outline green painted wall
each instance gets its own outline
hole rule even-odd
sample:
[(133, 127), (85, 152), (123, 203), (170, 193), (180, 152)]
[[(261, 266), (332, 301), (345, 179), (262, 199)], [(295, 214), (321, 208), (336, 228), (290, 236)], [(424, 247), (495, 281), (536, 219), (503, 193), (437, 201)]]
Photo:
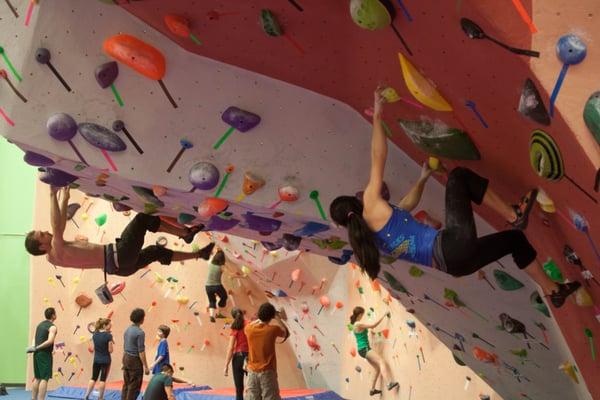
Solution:
[(25, 383), (27, 359), (25, 351), (28, 344), (29, 294), (29, 257), (23, 246), (24, 236), (11, 236), (11, 234), (22, 235), (31, 229), (33, 216), (35, 188), (36, 169), (22, 162), (23, 152), (15, 146), (0, 138), (0, 208), (0, 307), (3, 323), (0, 332), (0, 382), (11, 383)]

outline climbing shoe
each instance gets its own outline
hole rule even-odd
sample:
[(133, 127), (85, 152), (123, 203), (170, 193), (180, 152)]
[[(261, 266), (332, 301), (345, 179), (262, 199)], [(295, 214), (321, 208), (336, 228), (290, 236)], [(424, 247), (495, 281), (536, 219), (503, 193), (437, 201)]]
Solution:
[(212, 323), (216, 323), (216, 321), (215, 317), (211, 316), (210, 318), (210, 322)]
[(226, 316), (221, 313), (217, 313), (216, 318), (219, 319), (223, 319), (227, 318)]
[(387, 386), (387, 390), (390, 391), (394, 389), (399, 386), (399, 383), (397, 382), (390, 382)]
[(510, 225), (519, 230), (524, 230), (527, 228), (529, 215), (532, 209), (536, 199), (538, 193), (538, 189), (533, 189), (527, 194), (521, 198), (519, 204), (512, 205), (517, 217), (515, 221), (511, 222)]
[(552, 303), (556, 308), (560, 308), (565, 302), (567, 297), (572, 294), (576, 291), (581, 287), (581, 283), (577, 281), (573, 282), (562, 284), (557, 284), (558, 290), (553, 291), (549, 296)]
[(181, 238), (188, 244), (191, 244), (196, 234), (204, 229), (205, 225), (204, 224), (200, 224), (187, 229), (189, 233)]
[(381, 390), (373, 389), (369, 391), (371, 397), (372, 396), (377, 395), (382, 393), (382, 391)]
[(206, 246), (198, 251), (197, 253), (199, 258), (201, 258), (205, 260), (208, 260), (215, 245), (215, 244), (213, 241)]

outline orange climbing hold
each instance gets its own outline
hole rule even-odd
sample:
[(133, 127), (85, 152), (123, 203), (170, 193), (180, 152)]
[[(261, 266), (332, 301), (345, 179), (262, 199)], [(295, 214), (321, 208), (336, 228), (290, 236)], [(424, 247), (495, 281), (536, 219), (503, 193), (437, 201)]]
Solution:
[(190, 34), (190, 26), (189, 21), (185, 18), (180, 16), (169, 14), (164, 17), (164, 21), (168, 28), (171, 32), (178, 36), (184, 37), (188, 37)]
[(158, 49), (135, 37), (127, 34), (119, 34), (106, 39), (103, 44), (103, 50), (110, 56), (135, 70), (141, 74), (153, 80), (160, 80), (164, 77), (166, 69), (166, 61), (164, 56)]
[(478, 360), (482, 362), (489, 363), (498, 364), (498, 357), (495, 353), (490, 353), (484, 350), (477, 346), (475, 346), (472, 350), (473, 356)]

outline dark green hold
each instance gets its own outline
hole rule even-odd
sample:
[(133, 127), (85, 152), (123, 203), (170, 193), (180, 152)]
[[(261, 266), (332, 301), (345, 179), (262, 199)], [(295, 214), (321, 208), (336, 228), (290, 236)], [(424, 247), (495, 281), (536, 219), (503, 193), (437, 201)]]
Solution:
[(517, 290), (525, 286), (518, 280), (507, 273), (498, 269), (493, 270), (494, 277), (496, 282), (500, 288), (506, 291), (512, 291)]
[(388, 271), (384, 271), (383, 274), (385, 279), (390, 286), (394, 290), (402, 293), (409, 294), (409, 293), (405, 287), (390, 273)]
[(281, 36), (283, 33), (281, 28), (278, 22), (275, 17), (271, 11), (267, 9), (262, 9), (260, 19), (263, 30), (270, 36), (275, 36), (273, 37)]
[(547, 318), (551, 318), (550, 315), (548, 308), (542, 299), (537, 291), (535, 291), (531, 294), (530, 299), (531, 305), (538, 311), (545, 315)]
[(583, 117), (586, 125), (592, 134), (595, 140), (600, 144), (600, 90), (591, 95), (589, 99), (588, 99), (584, 108)]

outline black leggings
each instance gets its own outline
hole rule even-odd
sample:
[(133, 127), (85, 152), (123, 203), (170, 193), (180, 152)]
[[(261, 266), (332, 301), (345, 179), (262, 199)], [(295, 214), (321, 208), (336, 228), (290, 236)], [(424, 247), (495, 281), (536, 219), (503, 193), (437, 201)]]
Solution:
[(248, 355), (248, 353), (239, 352), (234, 354), (232, 360), (232, 369), (234, 382), (236, 389), (236, 400), (243, 400), (244, 386), (244, 376), (246, 373), (243, 368), (244, 366), (244, 362)]
[(226, 307), (228, 297), (227, 292), (223, 286), (224, 285), (209, 285), (205, 287), (206, 291), (209, 302), (209, 308), (216, 308), (217, 304), (216, 296), (220, 297), (219, 298), (218, 307), (222, 308)]
[(127, 276), (132, 275), (140, 269), (155, 261), (159, 261), (162, 265), (167, 265), (171, 263), (173, 252), (161, 246), (153, 245), (142, 248), (145, 238), (146, 231), (157, 232), (161, 222), (159, 217), (141, 213), (138, 213), (123, 231), (120, 238), (116, 240), (116, 245), (119, 267), (114, 275)]
[(447, 184), (445, 201), (446, 211), (446, 226), (441, 232), (441, 244), (446, 272), (456, 277), (469, 275), (510, 253), (519, 269), (525, 268), (535, 260), (537, 253), (521, 230), (506, 230), (478, 238), (471, 203), (481, 204), (488, 186), (488, 180), (468, 169), (459, 167), (451, 171)]
[(110, 371), (110, 365), (112, 364), (103, 364), (93, 363), (92, 375), (91, 380), (96, 381), (100, 380), (102, 382), (106, 382), (108, 375)]

